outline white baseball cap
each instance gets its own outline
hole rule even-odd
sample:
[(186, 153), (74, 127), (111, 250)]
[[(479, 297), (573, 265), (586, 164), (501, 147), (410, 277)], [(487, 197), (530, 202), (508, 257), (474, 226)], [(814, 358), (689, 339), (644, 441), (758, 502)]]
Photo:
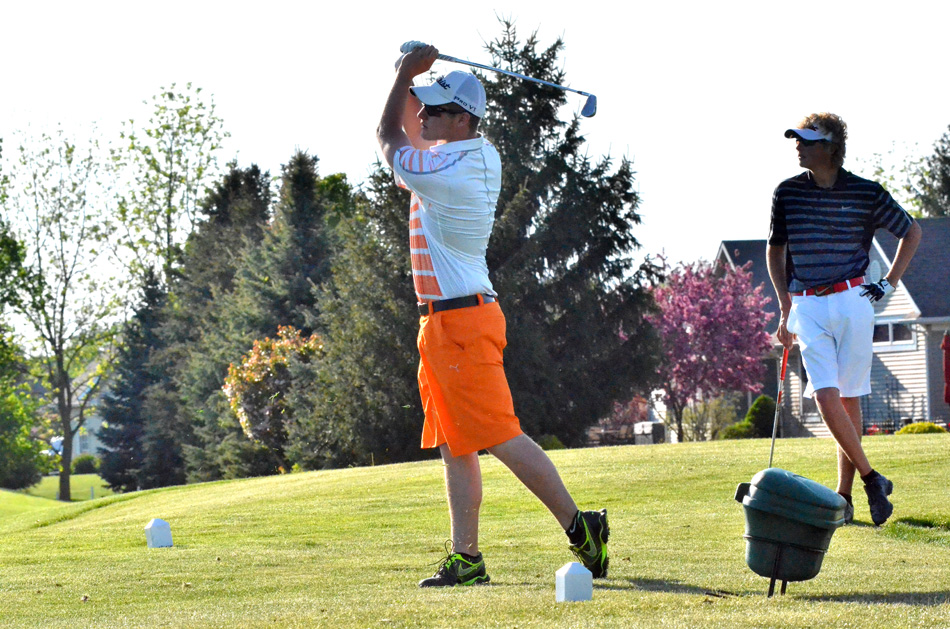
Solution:
[(823, 132), (815, 128), (806, 128), (804, 129), (787, 129), (783, 135), (787, 138), (791, 138), (795, 137), (802, 140), (811, 141), (822, 141), (833, 142), (833, 134)]
[(460, 71), (453, 71), (447, 74), (437, 77), (431, 85), (418, 87), (411, 87), (410, 91), (425, 105), (442, 105), (450, 103), (456, 103), (472, 115), (483, 119), (486, 109), (486, 96), (484, 88), (476, 76), (468, 72)]

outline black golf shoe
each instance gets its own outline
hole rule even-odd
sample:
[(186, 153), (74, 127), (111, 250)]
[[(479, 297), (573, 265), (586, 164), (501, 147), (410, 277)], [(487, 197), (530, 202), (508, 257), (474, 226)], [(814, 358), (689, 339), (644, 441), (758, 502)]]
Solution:
[(450, 553), (443, 561), (434, 575), (419, 582), (419, 587), (447, 587), (488, 584), (491, 579), (487, 574), (484, 560), (481, 553), (467, 560), (461, 553)]
[(609, 529), (606, 508), (599, 511), (590, 511), (578, 512), (571, 529), (567, 532), (570, 542), (569, 548), (585, 567), (590, 570), (594, 578), (602, 578), (607, 576), (609, 561), (606, 545), (609, 537)]
[(882, 475), (878, 474), (875, 477), (865, 482), (865, 489), (868, 499), (870, 511), (873, 523), (878, 526), (882, 525), (891, 515), (893, 511), (893, 506), (887, 497), (893, 492), (893, 483)]

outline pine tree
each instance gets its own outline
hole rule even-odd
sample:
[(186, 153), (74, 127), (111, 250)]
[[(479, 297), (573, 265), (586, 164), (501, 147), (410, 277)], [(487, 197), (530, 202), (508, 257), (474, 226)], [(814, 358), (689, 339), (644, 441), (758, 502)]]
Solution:
[(163, 312), (163, 321), (159, 340), (162, 347), (151, 357), (160, 382), (143, 392), (145, 413), (149, 420), (142, 433), (142, 460), (139, 481), (142, 488), (184, 483), (186, 479), (185, 446), (194, 443), (194, 413), (182, 390), (182, 374), (189, 368), (193, 353), (220, 305), (219, 298), (232, 290), (242, 250), (259, 242), (270, 215), (270, 177), (254, 164), (244, 170), (234, 166), (213, 188), (200, 207), (201, 221), (187, 241), (182, 265), (173, 276), (170, 294)]
[(222, 389), (229, 365), (238, 362), (252, 347), (255, 340), (276, 336), (279, 326), (290, 325), (308, 336), (312, 331), (306, 313), (312, 312), (315, 303), (314, 288), (323, 282), (329, 270), (326, 210), (349, 197), (349, 188), (340, 174), (320, 179), (317, 170), (317, 158), (298, 151), (283, 169), (280, 193), (273, 220), (264, 231), (259, 244), (243, 249), (234, 277), (232, 289), (215, 297), (215, 310), (209, 313), (200, 327), (200, 337), (190, 346), (180, 374), (182, 402), (195, 428), (195, 443), (186, 448), (190, 480), (203, 480), (275, 473), (281, 463), (264, 447), (248, 440), (230, 408)]
[(926, 158), (922, 164), (917, 185), (919, 191), (918, 195), (924, 215), (933, 217), (950, 216), (950, 126), (948, 131), (942, 135), (934, 145), (934, 153)]
[[(629, 399), (631, 393), (650, 389), (657, 338), (644, 318), (653, 303), (646, 288), (655, 268), (648, 263), (637, 268), (630, 255), (640, 246), (633, 233), (640, 220), (632, 163), (623, 157), (615, 169), (609, 156), (593, 162), (586, 154), (578, 116), (565, 123), (558, 118), (558, 109), (567, 102), (564, 91), (500, 74), (482, 77), (490, 105), (483, 131), (500, 152), (504, 171), (496, 224), (488, 255), (492, 279), (508, 321), (508, 345), (505, 358), (506, 370), (523, 430), (534, 435), (553, 433), (570, 446), (582, 443), (587, 427), (609, 412), (614, 399)], [(488, 46), (493, 65), (562, 85), (567, 78), (556, 65), (564, 43), (559, 39), (542, 51), (534, 34), (522, 45), (511, 22), (503, 22), (504, 33)]]
[[(149, 418), (145, 411), (145, 392), (163, 379), (150, 359), (163, 346), (159, 333), (166, 294), (158, 276), (152, 269), (147, 269), (143, 279), (141, 300), (131, 320), (123, 327), (123, 341), (115, 365), (115, 370), (99, 410), (104, 423), (97, 436), (106, 447), (100, 450), (101, 460), (99, 474), (114, 491), (131, 491), (141, 488), (181, 483), (183, 478), (173, 475), (163, 479), (143, 479), (144, 437)], [(174, 462), (166, 460), (165, 470), (174, 471)]]
[(411, 275), (407, 223), (409, 194), (393, 185), (391, 172), (378, 164), (368, 183), (369, 197), (360, 199), (352, 214), (343, 216), (337, 226), (331, 280), (320, 294), (316, 317), (324, 342), (323, 360), (298, 367), (298, 380), (312, 384), (296, 392), (295, 404), (309, 409), (309, 413), (298, 413), (298, 421), (290, 429), (290, 452), (305, 467), (316, 468), (410, 460), (429, 455), (419, 450), (421, 403), (416, 384), (418, 353), (414, 343), (419, 324)]

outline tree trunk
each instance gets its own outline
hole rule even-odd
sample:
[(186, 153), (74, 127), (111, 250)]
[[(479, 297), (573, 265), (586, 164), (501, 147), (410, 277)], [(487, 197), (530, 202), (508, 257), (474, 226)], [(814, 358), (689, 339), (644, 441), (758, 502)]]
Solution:
[(64, 433), (62, 445), (61, 464), (61, 468), (59, 476), (59, 500), (66, 502), (71, 502), (71, 497), (70, 480), (72, 456), (72, 435), (70, 431), (70, 422), (64, 420)]

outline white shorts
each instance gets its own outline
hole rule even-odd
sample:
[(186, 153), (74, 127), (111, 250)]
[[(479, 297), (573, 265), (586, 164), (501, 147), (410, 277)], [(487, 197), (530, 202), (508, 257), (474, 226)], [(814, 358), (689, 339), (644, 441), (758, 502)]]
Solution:
[(874, 308), (868, 299), (860, 296), (861, 287), (857, 286), (842, 292), (824, 296), (793, 296), (787, 327), (789, 331), (797, 335), (808, 379), (803, 396), (812, 397), (815, 390), (830, 387), (838, 388), (842, 397), (857, 397), (871, 393), (870, 377), (873, 349)]

